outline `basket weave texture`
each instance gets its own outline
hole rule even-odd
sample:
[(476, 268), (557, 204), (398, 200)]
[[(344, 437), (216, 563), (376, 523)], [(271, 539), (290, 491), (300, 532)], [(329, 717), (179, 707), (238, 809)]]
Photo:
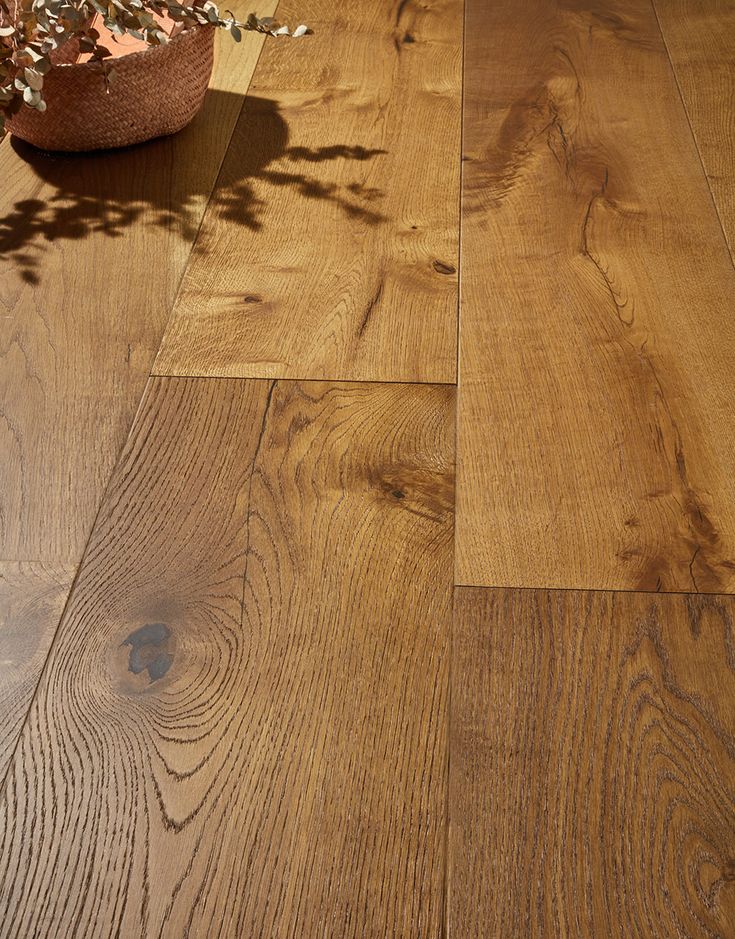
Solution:
[[(8, 131), (42, 149), (62, 151), (83, 151), (127, 146), (160, 136), (175, 133), (191, 121), (202, 105), (213, 68), (214, 27), (195, 26), (180, 33), (164, 45), (155, 46), (117, 58), (114, 63), (114, 81), (106, 84), (101, 66), (95, 63), (56, 64), (44, 79), (44, 93), (47, 109), (42, 113), (25, 106), (7, 122)], [(63, 57), (67, 59), (71, 51), (63, 46)]]

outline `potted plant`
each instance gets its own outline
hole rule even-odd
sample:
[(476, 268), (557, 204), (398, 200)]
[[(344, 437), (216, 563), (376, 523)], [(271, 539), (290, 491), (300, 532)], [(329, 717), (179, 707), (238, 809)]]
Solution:
[[(228, 13), (224, 17), (210, 0), (0, 0), (0, 138), (7, 130), (42, 149), (73, 151), (124, 146), (177, 131), (189, 123), (202, 105), (212, 71), (214, 29), (224, 28), (239, 42), (243, 31), (255, 31), (276, 36), (291, 35), (290, 30), (273, 19), (250, 14), (243, 23)], [(138, 52), (122, 47), (126, 37), (134, 42)], [(308, 32), (302, 25), (293, 32), (294, 37)]]

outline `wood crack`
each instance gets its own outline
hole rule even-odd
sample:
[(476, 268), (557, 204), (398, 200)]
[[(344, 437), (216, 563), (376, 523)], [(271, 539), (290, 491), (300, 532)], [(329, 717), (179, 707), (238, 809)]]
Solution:
[(376, 290), (371, 298), (368, 302), (361, 318), (360, 324), (357, 331), (357, 338), (361, 340), (368, 326), (373, 313), (379, 304), (383, 293), (384, 281), (381, 279)]
[(609, 181), (609, 170), (605, 167), (604, 178), (599, 190), (593, 194), (588, 203), (581, 230), (581, 253), (588, 258), (598, 271), (603, 281), (616, 310), (616, 315), (623, 325), (628, 326), (632, 325), (633, 317), (627, 318), (623, 313), (628, 304), (627, 300), (621, 300), (613, 285), (608, 273), (598, 258), (589, 248), (588, 230), (592, 209), (596, 201), (605, 196)]
[(689, 564), (689, 572), (693, 587), (695, 592), (698, 593), (699, 591), (693, 569), (697, 557), (702, 547), (699, 544), (694, 551)]
[(400, 24), (401, 19), (406, 8), (410, 2), (410, 0), (400, 0), (400, 1), (397, 7), (395, 19), (395, 25), (397, 28)]

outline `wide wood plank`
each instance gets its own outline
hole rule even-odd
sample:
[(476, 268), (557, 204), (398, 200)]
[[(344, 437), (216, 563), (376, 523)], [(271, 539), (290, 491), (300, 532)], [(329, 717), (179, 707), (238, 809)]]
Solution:
[(735, 720), (735, 660), (733, 653), (735, 603), (731, 598), (565, 592), (459, 589), (456, 596), (452, 667), (449, 905), (449, 935), (465, 938), (497, 936), (654, 939), (732, 937), (735, 920)]
[(284, 0), (279, 7), (279, 19), (308, 22), (315, 34), (295, 43), (269, 43), (253, 78), (253, 94), (240, 118), (219, 182), (220, 192), (210, 205), (155, 367), (157, 374), (314, 378), (358, 380), (454, 382), (455, 377), (457, 284), (462, 0), (346, 0), (337, 7), (326, 0)]
[(653, 0), (668, 51), (731, 253), (735, 255), (735, 0)]
[(528, 0), (468, 0), (467, 19), (457, 546), (457, 582), (480, 585), (710, 591), (735, 590), (735, 321), (732, 315), (735, 275), (649, 0)]
[(453, 389), (439, 386), (342, 385), (153, 378), (101, 512), (9, 774), (0, 815), (0, 934), (180, 936), (438, 936), (443, 912), (447, 762), (448, 641), (451, 592), (453, 465)]
[(0, 766), (13, 747), (61, 612), (62, 594), (69, 588), (115, 462), (133, 420), (200, 221), (217, 174), (263, 40), (247, 36), (239, 47), (223, 36), (206, 105), (192, 126), (177, 136), (127, 150), (95, 155), (64, 156), (47, 154), (5, 140), (0, 147), (0, 535), (0, 562), (9, 575), (0, 577), (0, 643), (7, 685), (0, 694)]
[(35, 689), (73, 580), (74, 569), (27, 562), (0, 561), (0, 781), (4, 777)]

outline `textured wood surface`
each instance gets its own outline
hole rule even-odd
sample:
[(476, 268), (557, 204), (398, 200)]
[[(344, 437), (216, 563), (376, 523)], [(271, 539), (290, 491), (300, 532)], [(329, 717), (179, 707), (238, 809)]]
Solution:
[(732, 256), (735, 255), (735, 0), (653, 0), (667, 48)]
[(0, 561), (0, 784), (4, 777), (35, 689), (74, 576), (73, 568), (54, 567), (30, 562)]
[(735, 716), (734, 601), (729, 598), (562, 592), (459, 589), (456, 595), (453, 654), (450, 810), (449, 935), (465, 938), (498, 936), (669, 939), (673, 937), (731, 937), (735, 920)]
[(457, 581), (463, 584), (726, 592), (735, 588), (735, 424), (732, 419), (735, 367), (734, 272), (651, 5), (643, 0), (616, 0), (612, 3), (542, 0), (467, 0), (457, 531)]
[(0, 659), (5, 661), (0, 699), (0, 770), (13, 747), (61, 612), (63, 590), (69, 587), (114, 465), (132, 422), (209, 194), (214, 183), (263, 39), (250, 37), (237, 47), (226, 37), (219, 46), (212, 84), (204, 109), (192, 126), (177, 136), (127, 150), (95, 155), (53, 156), (5, 140), (0, 146), (0, 515)]
[(235, 46), (228, 38), (218, 44), (217, 63), (205, 109), (182, 134), (131, 149), (97, 155), (53, 156), (5, 139), (0, 148), (0, 412), (0, 558), (78, 563), (106, 485), (135, 413), (202, 215), (238, 115), (262, 41), (260, 36)]
[(311, 936), (438, 936), (443, 912), (447, 762), (448, 643), (451, 588), (453, 468), (453, 390), (447, 387), (306, 384), (153, 378), (108, 492), (8, 777), (0, 827), (0, 935)]
[(347, 0), (337, 6), (324, 0), (281, 3), (279, 19), (308, 22), (315, 34), (294, 43), (268, 43), (252, 81), (253, 94), (239, 121), (219, 182), (222, 191), (211, 202), (154, 370), (159, 374), (452, 382), (455, 378), (456, 342), (462, 0), (368, 2)]
[[(594, 592), (457, 588), (451, 649), (457, 300), (461, 0), (284, 1), (278, 15), (315, 31), (301, 42), (270, 41), (242, 114), (239, 109), (261, 42), (225, 43), (204, 114), (175, 139), (105, 156), (57, 157), (0, 146), (0, 847), (0, 939), (24, 937), (505, 937), (730, 939), (735, 913), (735, 598), (713, 593), (735, 590), (735, 276), (722, 228), (732, 241), (731, 2), (691, 0), (467, 0), (458, 513), (455, 576), (459, 583), (605, 588)], [(172, 307), (166, 339), (121, 456), (117, 460)]]

